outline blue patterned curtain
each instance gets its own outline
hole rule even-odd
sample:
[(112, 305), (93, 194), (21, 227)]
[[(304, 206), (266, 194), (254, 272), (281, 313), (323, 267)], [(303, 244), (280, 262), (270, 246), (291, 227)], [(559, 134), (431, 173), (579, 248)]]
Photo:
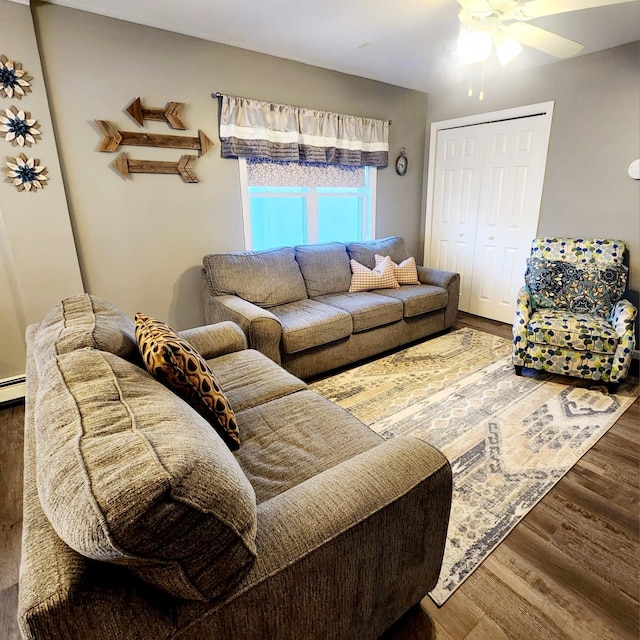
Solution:
[(389, 121), (340, 114), (223, 95), (221, 96), (220, 135), (222, 146), (222, 158), (259, 158), (280, 161), (317, 162), (342, 165), (387, 167)]

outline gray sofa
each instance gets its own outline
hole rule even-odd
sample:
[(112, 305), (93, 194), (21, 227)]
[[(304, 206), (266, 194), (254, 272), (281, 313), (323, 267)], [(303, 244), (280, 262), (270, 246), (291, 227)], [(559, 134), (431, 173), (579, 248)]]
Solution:
[(460, 279), (458, 274), (418, 266), (419, 285), (403, 285), (398, 289), (384, 289), (362, 292), (348, 292), (351, 281), (351, 258), (371, 269), (375, 267), (374, 254), (389, 256), (397, 265), (409, 257), (404, 240), (396, 236), (368, 242), (344, 244), (338, 242), (315, 245), (304, 245), (264, 251), (210, 254), (203, 258), (203, 293), (206, 322), (211, 323), (229, 320), (238, 324), (246, 334), (250, 347), (260, 351), (298, 377), (307, 378), (360, 360), (452, 327), (456, 319)]
[(255, 350), (248, 349), (244, 333), (230, 321), (189, 330), (180, 334), (206, 358), (236, 412), (242, 444), (233, 454), (208, 422), (142, 368), (130, 319), (104, 300), (84, 294), (63, 301), (39, 324), (28, 327), (23, 543), (19, 590), (19, 623), (24, 638), (65, 640), (82, 639), (307, 640), (374, 639), (435, 585), (441, 565), (451, 500), (451, 470), (443, 454), (425, 442), (406, 436), (384, 441), (347, 412), (308, 389), (304, 383)]

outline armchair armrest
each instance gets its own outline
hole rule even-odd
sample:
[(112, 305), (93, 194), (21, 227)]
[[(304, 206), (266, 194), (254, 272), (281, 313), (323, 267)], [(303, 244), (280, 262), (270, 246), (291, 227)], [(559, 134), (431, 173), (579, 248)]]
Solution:
[(526, 287), (523, 287), (519, 290), (516, 305), (516, 315), (512, 329), (513, 341), (513, 348), (512, 361), (515, 366), (525, 366), (525, 357), (527, 346), (527, 328), (533, 311), (530, 294)]
[(619, 300), (612, 310), (609, 320), (618, 334), (619, 339), (610, 376), (610, 381), (615, 382), (623, 380), (627, 377), (628, 371), (631, 361), (632, 353), (636, 345), (635, 332), (635, 323), (638, 311), (634, 305), (626, 299)]
[(442, 287), (448, 291), (448, 301), (445, 312), (444, 329), (451, 327), (455, 324), (459, 302), (460, 282), (460, 274), (453, 272), (445, 271), (422, 266), (417, 267), (419, 281), (424, 284)]
[[(399, 437), (381, 444), (313, 477), (258, 506), (257, 559), (253, 567), (219, 611), (221, 637), (233, 637), (241, 631), (247, 640), (269, 637), (288, 637), (287, 628), (309, 630), (299, 637), (328, 638), (336, 634), (329, 620), (344, 620), (353, 637), (374, 637), (368, 625), (372, 619), (386, 618), (377, 633), (382, 633), (401, 613), (420, 600), (436, 584), (443, 555), (451, 502), (452, 481), (449, 463), (439, 451), (425, 442), (411, 437)], [(250, 599), (245, 605), (254, 612), (254, 632), (238, 626), (235, 603), (240, 598)]]
[(247, 340), (245, 335), (241, 328), (235, 323), (226, 321), (185, 330), (179, 332), (180, 336), (190, 343), (203, 358), (209, 359), (230, 353), (243, 350), (247, 348)]

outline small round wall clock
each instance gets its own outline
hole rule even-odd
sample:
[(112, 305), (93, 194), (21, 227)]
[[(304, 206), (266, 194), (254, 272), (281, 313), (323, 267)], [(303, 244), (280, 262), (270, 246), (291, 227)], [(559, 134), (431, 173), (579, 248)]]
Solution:
[(406, 148), (402, 147), (399, 155), (396, 161), (395, 168), (398, 175), (402, 176), (406, 174), (408, 167), (408, 160), (406, 156)]

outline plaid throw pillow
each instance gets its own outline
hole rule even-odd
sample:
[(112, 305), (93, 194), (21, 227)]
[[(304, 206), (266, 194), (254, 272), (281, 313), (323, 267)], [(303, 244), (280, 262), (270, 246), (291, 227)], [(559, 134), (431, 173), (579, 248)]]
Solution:
[[(407, 284), (414, 285), (420, 284), (418, 277), (416, 262), (414, 257), (410, 257), (398, 264), (392, 261), (395, 276), (399, 285)], [(376, 267), (384, 261), (385, 257), (378, 254), (374, 255)]]
[(234, 412), (207, 363), (194, 348), (166, 324), (138, 312), (135, 317), (135, 337), (147, 371), (198, 411), (216, 430), (231, 450), (238, 450), (240, 443), (238, 428)]
[(386, 257), (372, 270), (366, 267), (353, 259), (350, 260), (352, 273), (351, 284), (349, 288), (349, 292), (367, 291), (377, 289), (389, 288), (398, 289), (399, 285), (395, 277), (393, 263), (390, 257)]

